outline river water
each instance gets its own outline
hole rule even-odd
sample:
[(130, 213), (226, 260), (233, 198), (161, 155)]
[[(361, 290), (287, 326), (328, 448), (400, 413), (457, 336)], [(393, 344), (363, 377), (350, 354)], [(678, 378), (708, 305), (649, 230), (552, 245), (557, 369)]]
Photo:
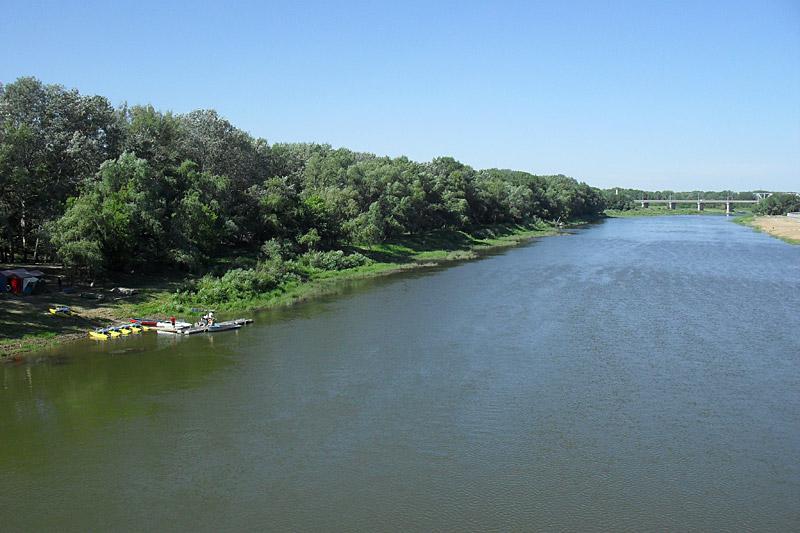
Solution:
[(0, 366), (0, 530), (135, 530), (193, 529), (346, 530), (797, 530), (800, 526), (800, 249), (710, 215), (609, 220), (564, 236), (547, 238), (476, 261), (342, 286), (341, 294), (285, 310), (259, 314), (255, 324), (239, 331), (177, 339), (151, 333), (107, 342), (81, 342), (57, 349), (37, 364)]

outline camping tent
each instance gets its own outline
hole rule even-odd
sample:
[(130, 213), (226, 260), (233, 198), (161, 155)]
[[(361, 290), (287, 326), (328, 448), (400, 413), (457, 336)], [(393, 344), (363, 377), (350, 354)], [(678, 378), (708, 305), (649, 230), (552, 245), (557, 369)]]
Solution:
[(22, 292), (25, 296), (31, 294), (34, 290), (39, 279), (35, 277), (27, 277), (23, 279), (23, 285)]
[(40, 278), (44, 276), (43, 272), (36, 270), (16, 269), (0, 271), (0, 276), (3, 282), (3, 290), (8, 286), (13, 294), (31, 294)]

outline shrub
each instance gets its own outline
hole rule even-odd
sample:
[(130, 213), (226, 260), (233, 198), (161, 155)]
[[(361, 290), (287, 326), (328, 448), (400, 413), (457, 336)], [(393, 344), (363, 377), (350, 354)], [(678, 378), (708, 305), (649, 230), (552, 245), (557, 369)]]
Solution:
[(303, 266), (309, 267), (320, 270), (329, 271), (342, 270), (365, 265), (373, 261), (359, 253), (355, 253), (347, 255), (341, 250), (334, 250), (332, 251), (313, 251), (307, 252), (299, 257), (298, 262)]
[(292, 253), (290, 249), (284, 241), (273, 238), (274, 239), (267, 240), (261, 247), (260, 252), (263, 257), (268, 260), (283, 260), (291, 257)]

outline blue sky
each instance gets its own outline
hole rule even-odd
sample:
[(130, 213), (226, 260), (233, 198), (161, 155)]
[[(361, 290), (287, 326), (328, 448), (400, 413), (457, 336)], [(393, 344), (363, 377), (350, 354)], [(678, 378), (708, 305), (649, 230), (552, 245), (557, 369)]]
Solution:
[(597, 186), (619, 185), (652, 189), (800, 189), (800, 1), (696, 2), (466, 2), (219, 2), (49, 2), (0, 0), (0, 81), (7, 83), (24, 74), (109, 97), (113, 103), (145, 103), (176, 112), (212, 107), (241, 128), (270, 141), (317, 141), (364, 151), (423, 160), (449, 154), (477, 168), (502, 167), (541, 173), (565, 173)]

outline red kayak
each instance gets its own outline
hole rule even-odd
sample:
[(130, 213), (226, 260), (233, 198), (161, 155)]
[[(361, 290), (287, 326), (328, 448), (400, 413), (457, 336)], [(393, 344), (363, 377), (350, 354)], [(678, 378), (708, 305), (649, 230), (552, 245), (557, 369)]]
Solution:
[(156, 326), (158, 321), (156, 320), (151, 319), (147, 319), (131, 318), (129, 322), (134, 323), (140, 324), (146, 326)]

